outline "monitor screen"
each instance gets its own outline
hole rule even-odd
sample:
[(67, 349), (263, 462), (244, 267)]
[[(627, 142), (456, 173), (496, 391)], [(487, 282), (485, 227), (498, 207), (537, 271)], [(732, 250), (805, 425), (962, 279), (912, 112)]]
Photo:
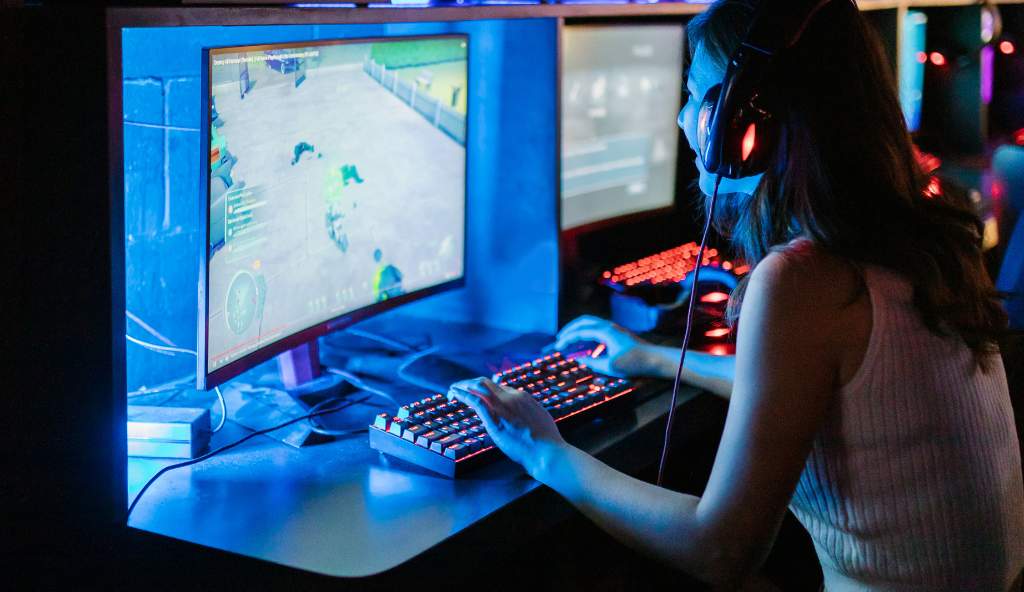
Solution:
[(684, 28), (682, 24), (632, 25), (617, 24), (608, 26), (575, 25), (564, 28), (562, 53), (562, 108), (561, 217), (563, 229), (570, 229), (630, 214), (672, 206), (675, 200), (677, 160), (680, 132), (676, 123), (681, 104), (683, 80)]
[(204, 125), (209, 138), (209, 159), (204, 163), (208, 195), (208, 240), (201, 278), (200, 381), (208, 389), (272, 355), (386, 308), (460, 284), (464, 273), (467, 86), (467, 36), (295, 43), (206, 50), (208, 108)]

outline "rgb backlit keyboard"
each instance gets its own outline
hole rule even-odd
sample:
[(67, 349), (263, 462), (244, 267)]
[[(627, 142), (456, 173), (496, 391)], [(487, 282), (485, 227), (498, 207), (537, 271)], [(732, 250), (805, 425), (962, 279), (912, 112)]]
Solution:
[[(370, 447), (449, 477), (455, 477), (474, 467), (503, 456), (486, 433), (481, 420), (471, 408), (442, 394), (436, 394), (400, 408), (397, 415), (383, 413), (377, 416), (369, 431)], [(608, 412), (612, 403), (636, 395), (639, 385), (632, 381), (599, 374), (575, 360), (582, 352), (569, 357), (557, 352), (492, 376), (494, 382), (524, 391), (539, 402), (562, 428), (573, 418), (591, 418)]]
[[(617, 267), (602, 274), (602, 283), (616, 289), (620, 290), (643, 286), (657, 286), (675, 284), (685, 280), (695, 267), (697, 254), (699, 247), (694, 241)], [(717, 249), (707, 248), (703, 257), (702, 266), (724, 270), (740, 278), (749, 271), (749, 266), (744, 264), (722, 259)]]

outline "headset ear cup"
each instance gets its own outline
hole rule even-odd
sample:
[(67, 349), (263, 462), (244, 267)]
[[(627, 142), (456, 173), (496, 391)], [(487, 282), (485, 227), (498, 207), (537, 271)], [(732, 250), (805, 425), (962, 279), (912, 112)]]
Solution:
[(766, 172), (776, 155), (779, 141), (779, 126), (772, 110), (763, 108), (755, 97), (741, 113), (726, 140), (727, 145), (723, 150), (723, 167), (727, 167), (734, 178), (749, 177)]
[(716, 173), (719, 167), (719, 156), (711, 152), (719, 150), (720, 142), (713, 142), (712, 129), (719, 99), (723, 85), (719, 84), (710, 88), (706, 93), (698, 112), (697, 129), (699, 156), (706, 171), (710, 173)]

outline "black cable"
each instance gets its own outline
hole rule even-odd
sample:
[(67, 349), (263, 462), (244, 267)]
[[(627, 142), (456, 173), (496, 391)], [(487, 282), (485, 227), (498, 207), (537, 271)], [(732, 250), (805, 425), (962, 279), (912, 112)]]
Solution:
[[(223, 452), (238, 446), (254, 437), (278, 430), (298, 422), (308, 420), (312, 418), (336, 412), (355, 404), (354, 401), (347, 400), (336, 407), (311, 413), (295, 418), (273, 427), (253, 432), (236, 441), (209, 452), (197, 458), (165, 467), (156, 473), (142, 488), (133, 500), (128, 509), (124, 520), (126, 524), (135, 507), (143, 495), (154, 482), (162, 475), (172, 470), (193, 465), (208, 459)], [(352, 430), (352, 434), (359, 433), (366, 430)]]
[(700, 247), (698, 251), (694, 268), (684, 336), (679, 363), (674, 382), (664, 437), (663, 446), (660, 458), (656, 484), (661, 487), (670, 447), (670, 442), (675, 416), (676, 405), (687, 348), (690, 340), (696, 300), (698, 289), (699, 272), (713, 219), (720, 185), (723, 177), (718, 174), (710, 205)]
[[(342, 430), (333, 430), (325, 427), (319, 421), (315, 421), (315, 417), (311, 417), (309, 420), (310, 429), (315, 433), (320, 435), (332, 437), (342, 437), (367, 431), (365, 428)], [(362, 404), (373, 398), (372, 394), (357, 399), (351, 400), (335, 398), (325, 400), (319, 403), (309, 410), (311, 414), (330, 404), (342, 401), (348, 401), (350, 406)]]

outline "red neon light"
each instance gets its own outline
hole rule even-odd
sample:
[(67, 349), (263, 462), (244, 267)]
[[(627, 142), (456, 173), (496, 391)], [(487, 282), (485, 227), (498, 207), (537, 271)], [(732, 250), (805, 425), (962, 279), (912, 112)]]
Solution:
[(930, 60), (933, 65), (941, 67), (946, 65), (947, 61), (944, 55), (938, 52), (932, 52), (930, 55)]
[(995, 200), (999, 200), (1004, 197), (1005, 193), (1005, 188), (1002, 182), (996, 180), (992, 182), (990, 193), (991, 193), (991, 197)]
[(722, 356), (729, 355), (729, 350), (728, 346), (724, 345), (715, 345), (709, 349), (709, 354), (716, 356)]
[(729, 299), (729, 295), (725, 293), (721, 292), (711, 292), (701, 297), (701, 302), (708, 303), (719, 303), (727, 301)]
[(1012, 42), (1008, 40), (1004, 40), (999, 44), (999, 48), (1002, 53), (1006, 55), (1012, 55), (1016, 50), (1015, 46)]
[(1015, 143), (1021, 146), (1024, 146), (1024, 128), (1018, 130), (1014, 133), (1014, 137)]
[(916, 57), (917, 61), (922, 64), (926, 63), (928, 60), (928, 54), (925, 52), (917, 52)]
[(915, 144), (913, 148), (916, 159), (919, 165), (925, 174), (930, 174), (942, 166), (942, 162), (940, 158), (932, 154), (920, 151)]
[(726, 336), (730, 333), (730, 329), (726, 328), (719, 328), (717, 329), (713, 329), (705, 332), (705, 337), (717, 338)]
[(938, 196), (942, 193), (941, 182), (938, 177), (931, 177), (927, 186), (924, 192), (924, 197), (928, 199), (932, 199)]
[(752, 153), (756, 144), (756, 125), (751, 123), (746, 132), (742, 144), (742, 160), (746, 161)]

